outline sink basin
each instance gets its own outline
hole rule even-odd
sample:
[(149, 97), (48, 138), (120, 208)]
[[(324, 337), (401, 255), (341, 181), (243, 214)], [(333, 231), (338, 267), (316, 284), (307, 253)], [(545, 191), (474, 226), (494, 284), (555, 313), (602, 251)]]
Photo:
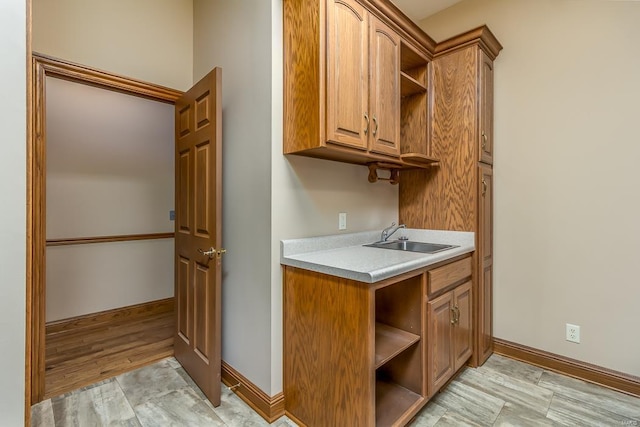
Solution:
[(364, 246), (369, 247), (404, 251), (417, 252), (431, 254), (457, 247), (459, 247), (455, 245), (437, 244), (431, 243), (417, 242), (405, 240), (395, 240), (391, 241), (377, 242), (376, 243), (364, 245)]

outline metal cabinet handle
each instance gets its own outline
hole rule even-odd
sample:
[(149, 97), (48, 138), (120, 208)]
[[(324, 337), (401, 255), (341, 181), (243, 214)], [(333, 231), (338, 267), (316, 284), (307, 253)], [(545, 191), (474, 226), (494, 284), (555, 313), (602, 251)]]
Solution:
[(481, 134), (483, 140), (482, 143), (482, 149), (485, 150), (486, 150), (486, 146), (488, 138), (488, 137), (485, 132), (486, 131), (482, 131)]
[(482, 179), (482, 183), (483, 187), (482, 196), (485, 196), (488, 188), (486, 181), (483, 177)]
[(378, 123), (377, 119), (374, 114), (373, 119), (373, 121), (375, 125), (375, 127), (373, 131), (373, 136), (376, 136), (378, 129)]
[(216, 252), (215, 248), (212, 247), (207, 250), (199, 249), (196, 250), (201, 254), (207, 256), (211, 259), (213, 259), (217, 252)]
[(364, 113), (364, 117), (366, 121), (366, 126), (364, 130), (364, 134), (366, 135), (368, 134), (369, 124), (369, 118), (366, 112)]
[(452, 314), (452, 319), (451, 317), (450, 323), (455, 325), (459, 323), (460, 315), (460, 311), (458, 306), (456, 305), (450, 309)]

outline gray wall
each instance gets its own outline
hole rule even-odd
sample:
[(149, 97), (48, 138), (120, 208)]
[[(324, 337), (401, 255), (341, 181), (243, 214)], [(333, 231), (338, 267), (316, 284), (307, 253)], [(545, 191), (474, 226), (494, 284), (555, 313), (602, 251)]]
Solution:
[(0, 418), (1, 426), (18, 426), (24, 424), (25, 334), (25, 306), (26, 202), (26, 8), (25, 0), (3, 0), (0, 6), (0, 56), (2, 60), (2, 78), (0, 82), (0, 92), (3, 96), (3, 101), (0, 105), (0, 128), (2, 132), (2, 154), (0, 158), (0, 192), (3, 207), (0, 213), (0, 347)]

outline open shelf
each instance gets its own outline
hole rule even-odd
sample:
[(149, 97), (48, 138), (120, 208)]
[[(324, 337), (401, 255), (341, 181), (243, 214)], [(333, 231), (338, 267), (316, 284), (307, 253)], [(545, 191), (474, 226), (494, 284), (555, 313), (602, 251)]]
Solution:
[(426, 66), (428, 60), (422, 55), (409, 45), (405, 43), (401, 43), (401, 70), (404, 71), (420, 67)]
[(375, 329), (375, 367), (376, 369), (383, 365), (391, 359), (412, 345), (420, 340), (420, 336), (403, 330), (386, 325), (382, 323), (376, 322)]
[(378, 380), (376, 383), (376, 427), (391, 426), (397, 423), (397, 421), (423, 399), (423, 397), (411, 391), (396, 384)]
[(426, 87), (414, 78), (404, 72), (401, 72), (401, 96), (404, 97), (426, 92)]
[(412, 165), (418, 167), (424, 167), (432, 165), (439, 162), (438, 160), (425, 155), (421, 153), (406, 153), (401, 155), (401, 159), (405, 164)]

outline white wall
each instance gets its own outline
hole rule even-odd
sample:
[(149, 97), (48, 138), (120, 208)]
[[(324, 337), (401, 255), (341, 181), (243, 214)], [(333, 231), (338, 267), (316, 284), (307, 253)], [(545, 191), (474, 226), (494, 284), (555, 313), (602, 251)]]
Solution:
[(279, 257), (279, 243), (280, 239), (317, 235), (336, 234), (338, 212), (348, 212), (348, 232), (381, 228), (397, 218), (398, 188), (385, 183), (370, 184), (367, 180), (368, 170), (362, 167), (321, 160), (282, 155), (282, 128), (284, 119), (282, 114), (282, 1), (260, 2), (239, 2), (196, 0), (194, 4), (194, 82), (215, 66), (223, 66), (223, 139), (224, 143), (223, 244), (229, 250), (224, 261), (223, 292), (223, 359), (267, 393), (274, 395), (282, 390), (282, 288)]
[(3, 207), (0, 213), (0, 329), (0, 394), (0, 426), (18, 426), (24, 424), (25, 336), (25, 326), (26, 218), (26, 13), (26, 4), (24, 0), (3, 0), (0, 4), (0, 56), (2, 60), (2, 77), (0, 85), (3, 101), (0, 105), (0, 127), (3, 133), (0, 160), (0, 191)]
[(182, 90), (191, 87), (193, 57), (192, 48), (193, 4), (191, 0), (120, 0), (98, 1), (74, 0), (33, 0), (33, 47), (35, 51), (134, 78)]
[[(420, 26), (437, 41), (486, 23), (505, 47), (495, 63), (495, 265), (494, 333), (497, 337), (634, 375), (640, 375), (640, 343), (636, 329), (640, 322), (637, 264), (640, 253), (640, 200), (638, 193), (640, 149), (637, 127), (640, 92), (640, 57), (636, 54), (640, 37), (640, 2), (584, 0), (466, 0), (423, 21)], [(581, 345), (564, 341), (567, 321), (581, 326)]]

